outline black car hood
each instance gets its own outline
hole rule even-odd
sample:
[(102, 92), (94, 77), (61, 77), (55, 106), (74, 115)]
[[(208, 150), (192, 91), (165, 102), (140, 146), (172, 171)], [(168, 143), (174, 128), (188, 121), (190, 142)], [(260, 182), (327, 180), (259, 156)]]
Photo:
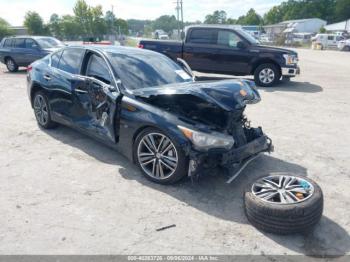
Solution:
[(257, 45), (252, 49), (257, 50), (263, 52), (272, 52), (284, 54), (288, 54), (297, 55), (297, 53), (291, 50), (286, 49), (282, 48), (278, 48), (269, 46), (261, 45)]
[(231, 111), (244, 108), (248, 104), (252, 104), (257, 103), (261, 100), (258, 92), (255, 87), (253, 82), (246, 80), (224, 80), (222, 81), (190, 82), (178, 84), (173, 84), (155, 87), (133, 90), (132, 94), (138, 97), (148, 98), (154, 96), (165, 95), (169, 96), (176, 95), (182, 95), (187, 94), (196, 96), (227, 111)]

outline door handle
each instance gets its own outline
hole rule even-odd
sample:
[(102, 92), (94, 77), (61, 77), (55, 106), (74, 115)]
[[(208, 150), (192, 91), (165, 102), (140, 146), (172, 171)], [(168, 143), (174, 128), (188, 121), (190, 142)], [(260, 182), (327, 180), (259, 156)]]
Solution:
[(75, 89), (74, 91), (79, 94), (84, 94), (89, 93), (85, 90), (79, 89)]
[(50, 76), (46, 74), (45, 76), (44, 74), (44, 79), (48, 81), (52, 80), (51, 79), (51, 77)]

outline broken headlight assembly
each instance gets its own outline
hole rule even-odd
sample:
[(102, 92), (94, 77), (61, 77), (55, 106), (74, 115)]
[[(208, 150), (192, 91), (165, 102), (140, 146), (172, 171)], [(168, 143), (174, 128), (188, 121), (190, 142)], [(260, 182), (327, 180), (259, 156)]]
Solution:
[(203, 151), (207, 151), (212, 148), (217, 148), (224, 149), (228, 150), (231, 149), (234, 144), (234, 140), (233, 137), (222, 134), (218, 132), (206, 133), (200, 131), (196, 131), (185, 127), (179, 126), (177, 127), (181, 130), (185, 137), (189, 139), (197, 150)]

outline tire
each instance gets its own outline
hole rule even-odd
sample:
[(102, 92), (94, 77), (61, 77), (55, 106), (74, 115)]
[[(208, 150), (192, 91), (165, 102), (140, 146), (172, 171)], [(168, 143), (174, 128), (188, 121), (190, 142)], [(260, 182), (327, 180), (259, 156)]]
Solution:
[(279, 79), (280, 79), (281, 75), (280, 69), (275, 65), (271, 63), (266, 63), (268, 64), (262, 64), (257, 67), (254, 72), (254, 80), (257, 86), (265, 87), (269, 87), (273, 86), (278, 83)]
[(343, 51), (350, 51), (350, 46), (344, 46)]
[(34, 114), (36, 118), (37, 122), (39, 126), (45, 129), (51, 129), (56, 127), (57, 123), (53, 122), (51, 119), (51, 113), (47, 97), (44, 92), (40, 91), (39, 91), (34, 94), (33, 99), (33, 104)]
[(18, 70), (18, 66), (15, 61), (11, 58), (7, 58), (6, 61), (6, 66), (8, 70), (8, 71), (13, 72), (17, 72)]
[[(188, 159), (177, 142), (164, 132), (156, 128), (147, 128), (139, 134), (135, 140), (133, 148), (134, 159), (145, 177), (154, 182), (161, 184), (173, 184), (177, 182), (187, 175), (188, 169)], [(153, 143), (159, 150), (154, 150), (154, 146), (150, 142), (150, 137), (153, 137)], [(161, 150), (164, 150), (163, 154), (161, 154)], [(175, 167), (175, 163), (174, 159), (177, 159)], [(171, 145), (167, 142), (171, 141)], [(162, 144), (160, 148), (158, 144)], [(164, 151), (168, 149), (169, 146), (171, 149)], [(151, 163), (145, 164), (150, 161)], [(163, 141), (161, 143), (162, 137)]]
[(262, 199), (254, 194), (253, 191), (254, 184), (246, 189), (244, 193), (244, 205), (245, 213), (250, 223), (257, 228), (265, 232), (285, 235), (288, 234), (304, 233), (309, 231), (318, 223), (322, 216), (323, 208), (323, 194), (321, 189), (313, 180), (303, 177), (293, 175), (283, 175), (285, 176), (292, 176), (298, 179), (302, 179), (312, 185), (314, 193), (300, 202), (283, 204), (279, 203), (275, 203)]

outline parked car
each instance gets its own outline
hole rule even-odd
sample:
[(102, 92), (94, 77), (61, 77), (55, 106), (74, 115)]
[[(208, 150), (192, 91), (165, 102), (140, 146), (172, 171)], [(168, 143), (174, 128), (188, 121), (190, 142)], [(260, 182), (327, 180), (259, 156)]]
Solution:
[(106, 46), (78, 46), (67, 47), (31, 64), (28, 68), (28, 94), (38, 124), (43, 128), (53, 128), (58, 123), (72, 127), (103, 142), (119, 151), (139, 166), (143, 174), (152, 181), (164, 184), (173, 183), (187, 175), (191, 177), (202, 174), (202, 170), (219, 166), (231, 168), (234, 164), (241, 169), (261, 152), (272, 151), (272, 141), (265, 135), (260, 127), (252, 128), (244, 115), (246, 105), (260, 102), (260, 96), (252, 81), (244, 80), (234, 80), (203, 82), (195, 82), (186, 64), (182, 61), (183, 67), (161, 54), (151, 51), (133, 48)]
[(338, 49), (342, 51), (350, 51), (350, 39), (346, 39), (348, 40), (343, 40), (338, 43)]
[(345, 39), (341, 36), (336, 34), (317, 34), (317, 35), (311, 38), (312, 44), (312, 48), (315, 49), (321, 49), (321, 50), (329, 48), (337, 48), (339, 41), (341, 41)]
[(298, 60), (298, 56), (296, 52), (290, 50), (265, 46), (261, 45), (257, 40), (244, 30), (235, 27), (223, 26), (214, 26), (200, 25), (187, 28), (184, 42), (178, 41), (141, 40), (139, 43), (140, 48), (148, 49), (162, 53), (174, 60), (181, 58), (187, 62), (192, 70), (209, 73), (229, 74), (241, 76), (244, 75), (254, 75), (255, 83), (260, 86), (272, 86), (278, 82), (281, 77), (288, 78), (294, 77), (299, 73)]
[(39, 36), (22, 36), (18, 37), (13, 37), (5, 38), (1, 41), (0, 46), (0, 61), (5, 64), (10, 72), (16, 72), (19, 67), (25, 67), (35, 61), (65, 46), (62, 42), (53, 37)]

